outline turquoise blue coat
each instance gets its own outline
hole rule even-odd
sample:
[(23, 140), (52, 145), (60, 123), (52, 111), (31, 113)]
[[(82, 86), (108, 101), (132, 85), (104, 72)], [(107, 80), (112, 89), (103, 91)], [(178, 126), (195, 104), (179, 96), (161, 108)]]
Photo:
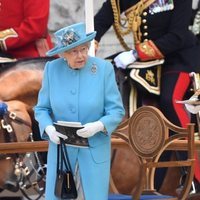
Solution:
[[(36, 119), (39, 123), (41, 138), (48, 139), (48, 137), (44, 131), (47, 125), (51, 125), (58, 120), (67, 121), (75, 121), (80, 122), (83, 124), (100, 120), (104, 125), (107, 131), (107, 134), (100, 132), (89, 138), (89, 148), (66, 147), (69, 153), (71, 164), (74, 171), (77, 160), (79, 165), (82, 184), (85, 196), (85, 200), (107, 200), (109, 187), (110, 163), (110, 155), (111, 147), (110, 138), (112, 133), (121, 121), (124, 115), (124, 110), (121, 98), (115, 79), (115, 75), (113, 67), (111, 63), (102, 59), (94, 57), (89, 57), (85, 66), (79, 70), (71, 69), (63, 58), (59, 58), (53, 61), (47, 63), (45, 67), (43, 80), (41, 89), (39, 93), (37, 104), (34, 109)], [(49, 142), (47, 165), (46, 193), (45, 199), (50, 200), (58, 199), (54, 195), (54, 191), (56, 172), (57, 149), (55, 144), (50, 141)]]

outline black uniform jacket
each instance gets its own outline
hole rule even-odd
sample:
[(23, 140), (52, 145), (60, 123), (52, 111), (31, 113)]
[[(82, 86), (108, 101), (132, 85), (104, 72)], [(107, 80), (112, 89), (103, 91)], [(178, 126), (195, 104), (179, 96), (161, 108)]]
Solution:
[[(174, 0), (174, 9), (169, 11), (165, 11), (157, 13), (151, 14), (149, 12), (149, 8), (143, 11), (142, 16), (141, 14), (142, 20), (141, 28), (142, 36), (142, 42), (146, 39), (152, 40), (154, 43), (164, 56), (165, 58), (164, 71), (171, 71), (200, 72), (200, 45), (198, 40), (192, 32), (188, 29), (192, 15), (192, 0)], [(96, 40), (99, 41), (106, 31), (110, 28), (114, 21), (113, 13), (111, 5), (110, 0), (107, 0), (100, 9), (95, 16), (94, 22), (95, 26), (95, 30), (97, 31)], [(121, 12), (126, 10), (138, 2), (138, 0), (121, 0), (120, 5)]]

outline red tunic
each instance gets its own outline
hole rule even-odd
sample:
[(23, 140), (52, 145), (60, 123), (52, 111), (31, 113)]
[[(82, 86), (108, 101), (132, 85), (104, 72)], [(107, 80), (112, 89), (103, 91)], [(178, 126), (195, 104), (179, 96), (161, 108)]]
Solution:
[[(4, 51), (9, 54), (16, 58), (29, 58), (45, 56), (46, 51), (50, 48), (52, 48), (52, 45), (50, 37), (47, 31), (47, 27), (49, 14), (49, 0), (0, 0), (0, 51)], [(38, 48), (39, 46), (40, 54)]]

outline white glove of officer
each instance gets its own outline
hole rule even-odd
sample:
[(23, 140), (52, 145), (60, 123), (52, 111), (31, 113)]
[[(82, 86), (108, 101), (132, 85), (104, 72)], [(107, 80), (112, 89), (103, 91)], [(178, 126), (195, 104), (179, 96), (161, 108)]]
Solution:
[[(194, 114), (198, 114), (196, 113), (200, 112), (200, 105), (185, 104), (186, 109), (191, 113)], [(198, 101), (199, 101), (198, 96), (194, 96), (192, 97), (188, 100), (195, 101), (193, 102)]]
[(186, 108), (189, 112), (193, 114), (198, 114), (196, 113), (200, 112), (200, 105), (197, 105), (185, 104)]
[(136, 61), (138, 57), (137, 54), (136, 50), (134, 49), (135, 50), (126, 51), (121, 53), (117, 56), (114, 59), (115, 64), (117, 68), (127, 69), (126, 68), (127, 66), (132, 63)]
[(78, 136), (85, 138), (88, 138), (96, 134), (97, 132), (102, 131), (104, 130), (104, 126), (102, 122), (100, 121), (95, 121), (97, 122), (88, 123), (83, 126), (85, 127), (76, 131), (78, 132), (76, 132)]
[(45, 130), (45, 131), (49, 137), (49, 138), (53, 143), (58, 144), (60, 143), (60, 138), (67, 139), (68, 137), (56, 131), (55, 127), (52, 125), (50, 125), (46, 127)]

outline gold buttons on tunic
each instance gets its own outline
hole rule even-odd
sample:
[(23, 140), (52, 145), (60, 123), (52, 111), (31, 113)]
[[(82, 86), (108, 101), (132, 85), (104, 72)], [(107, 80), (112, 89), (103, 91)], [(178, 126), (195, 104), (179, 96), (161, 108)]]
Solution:
[(147, 11), (144, 11), (142, 14), (143, 17), (142, 22), (142, 29), (140, 30), (143, 30), (142, 35), (143, 36), (143, 40), (149, 40), (147, 39), (148, 33), (147, 19), (146, 18), (148, 14)]
[(147, 21), (148, 20), (144, 19), (143, 18), (142, 23), (146, 23)]
[(147, 16), (147, 12), (143, 12), (143, 16)]

